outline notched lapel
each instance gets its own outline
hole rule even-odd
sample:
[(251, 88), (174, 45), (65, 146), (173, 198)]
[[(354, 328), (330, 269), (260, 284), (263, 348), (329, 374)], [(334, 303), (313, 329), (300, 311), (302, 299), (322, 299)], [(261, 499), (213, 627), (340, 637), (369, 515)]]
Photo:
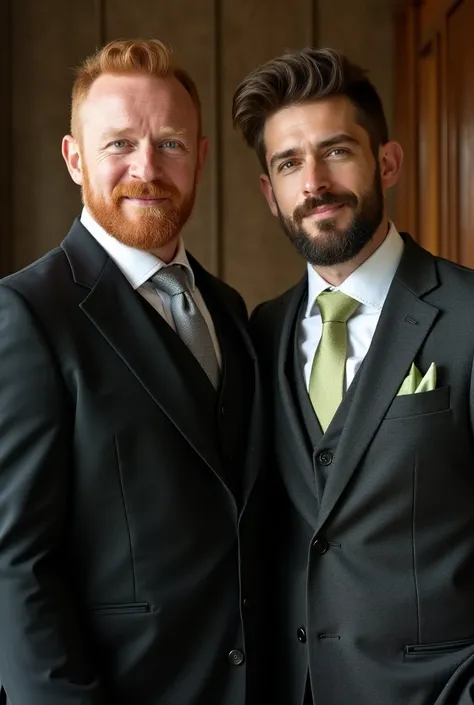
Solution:
[[(241, 363), (238, 352), (232, 348), (226, 331), (232, 326), (243, 345), (243, 349), (248, 353), (253, 372), (254, 385), (250, 419), (248, 428), (247, 449), (244, 475), (242, 479), (241, 513), (244, 509), (247, 501), (263, 463), (263, 454), (264, 450), (262, 441), (263, 423), (263, 413), (261, 393), (261, 383), (257, 358), (247, 327), (231, 305), (222, 306), (223, 299), (216, 288), (222, 284), (209, 275), (188, 253), (189, 259), (195, 272), (197, 285), (214, 322), (222, 358), (222, 378), (219, 403), (225, 407), (234, 407), (234, 394), (239, 392), (241, 381), (239, 374)], [(241, 405), (236, 405), (239, 410)], [(245, 412), (245, 408), (240, 411)]]
[[(76, 221), (62, 246), (69, 260), (74, 279), (77, 284), (87, 288), (87, 293), (80, 306), (93, 324), (140, 382), (156, 403), (175, 425), (195, 450), (216, 474), (221, 478), (222, 464), (213, 435), (209, 433), (194, 397), (190, 393), (185, 379), (171, 352), (147, 316), (142, 303), (116, 265), (80, 223)], [(164, 328), (164, 334), (170, 334), (169, 330)], [(163, 327), (168, 326), (163, 320)]]
[(344, 490), (374, 437), (401, 385), (428, 334), (438, 314), (438, 309), (422, 300), (420, 296), (437, 286), (437, 277), (433, 257), (409, 240), (406, 245), (406, 250), (385, 302), (371, 345), (359, 372), (356, 389), (339, 442), (323, 496), (316, 530), (318, 531), (327, 519)]
[[(307, 280), (306, 275), (292, 291), (290, 300), (284, 309), (282, 326), (279, 334), (277, 364), (278, 390), (280, 395), (281, 407), (277, 398), (277, 413), (282, 417), (277, 426), (285, 429), (284, 436), (288, 436), (286, 442), (298, 452), (295, 456), (295, 465), (300, 468), (303, 476), (312, 493), (316, 492), (315, 480), (312, 457), (308, 452), (308, 443), (305, 430), (302, 424), (298, 400), (295, 395), (295, 386), (291, 380), (294, 375), (293, 364), (294, 356), (297, 345), (294, 340), (298, 335), (299, 309), (307, 290)], [(287, 485), (291, 486), (293, 478), (289, 477)], [(293, 474), (293, 467), (290, 472)]]

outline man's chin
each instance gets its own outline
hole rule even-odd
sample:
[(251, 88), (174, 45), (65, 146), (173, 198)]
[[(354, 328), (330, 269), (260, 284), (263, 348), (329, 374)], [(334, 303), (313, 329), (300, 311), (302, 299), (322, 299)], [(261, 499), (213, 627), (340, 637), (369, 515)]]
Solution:
[(330, 223), (326, 221), (325, 226), (322, 228), (315, 224), (313, 227), (305, 227), (301, 228), (301, 232), (311, 241), (317, 241), (322, 243), (327, 242), (331, 242), (341, 234), (344, 233), (337, 228), (333, 222)]

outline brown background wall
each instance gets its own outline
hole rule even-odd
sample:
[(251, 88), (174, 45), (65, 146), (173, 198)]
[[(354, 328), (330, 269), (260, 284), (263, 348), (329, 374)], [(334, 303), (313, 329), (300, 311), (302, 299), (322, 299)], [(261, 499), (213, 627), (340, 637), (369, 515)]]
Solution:
[(390, 118), (392, 111), (393, 59), (392, 0), (190, 0), (159, 1), (155, 0), (46, 0), (2, 0), (0, 7), (0, 36), (1, 96), (10, 96), (0, 114), (0, 134), (11, 136), (3, 145), (0, 166), (0, 274), (23, 266), (60, 242), (80, 208), (79, 192), (69, 178), (60, 155), (60, 141), (68, 126), (72, 68), (102, 43), (116, 37), (155, 36), (172, 44), (180, 62), (192, 72), (201, 94), (204, 110), (204, 124), (213, 146), (193, 218), (185, 230), (187, 247), (212, 271), (225, 278), (243, 293), (250, 307), (282, 291), (299, 277), (304, 268), (269, 213), (258, 188), (258, 167), (256, 159), (231, 128), (230, 108), (233, 91), (242, 77), (259, 63), (288, 49), (311, 44), (336, 47), (366, 67), (381, 92)]

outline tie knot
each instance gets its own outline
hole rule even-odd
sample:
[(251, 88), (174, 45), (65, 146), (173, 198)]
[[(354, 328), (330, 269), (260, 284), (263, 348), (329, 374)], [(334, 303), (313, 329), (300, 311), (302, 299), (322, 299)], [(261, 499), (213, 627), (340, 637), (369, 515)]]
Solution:
[(356, 310), (359, 305), (359, 302), (341, 291), (323, 291), (316, 300), (321, 313), (323, 324), (329, 322), (337, 322), (346, 323)]
[(187, 274), (181, 265), (170, 265), (165, 267), (164, 267), (151, 277), (152, 284), (171, 297), (172, 297), (190, 290)]

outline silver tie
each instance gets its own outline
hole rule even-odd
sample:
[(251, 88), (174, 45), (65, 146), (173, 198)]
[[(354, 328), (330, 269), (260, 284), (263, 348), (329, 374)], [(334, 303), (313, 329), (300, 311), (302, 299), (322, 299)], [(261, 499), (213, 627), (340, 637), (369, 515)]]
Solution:
[(190, 293), (186, 273), (180, 265), (171, 265), (163, 268), (151, 277), (150, 281), (159, 290), (169, 295), (171, 302), (171, 311), (177, 333), (193, 354), (206, 373), (214, 387), (218, 388), (220, 371), (212, 339), (206, 322)]

